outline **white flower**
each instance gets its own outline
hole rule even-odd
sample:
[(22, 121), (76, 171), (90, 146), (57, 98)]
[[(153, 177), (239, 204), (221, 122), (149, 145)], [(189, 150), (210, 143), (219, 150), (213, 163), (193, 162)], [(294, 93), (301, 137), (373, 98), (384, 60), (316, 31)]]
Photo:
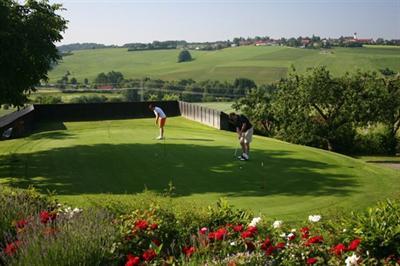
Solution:
[(281, 236), (279, 237), (286, 238), (286, 234), (284, 233), (283, 233), (279, 235)]
[(356, 266), (358, 265), (358, 261), (360, 258), (361, 257), (357, 257), (353, 252), (353, 255), (349, 257), (347, 257), (345, 261), (346, 265), (346, 266), (350, 266), (354, 265)]
[(255, 217), (255, 219), (254, 217), (249, 225), (250, 226), (251, 226), (255, 227), (257, 224), (258, 223), (261, 221), (261, 217)]
[(320, 215), (310, 215), (308, 219), (309, 219), (310, 222), (316, 222), (320, 221), (321, 217)]
[(82, 209), (76, 208), (75, 207), (72, 211), (72, 212), (77, 213), (82, 212)]
[(229, 244), (232, 246), (236, 246), (236, 241), (235, 243), (234, 241)]
[(293, 233), (296, 232), (296, 229), (291, 229), (292, 234)]
[(284, 221), (278, 220), (273, 223), (273, 228), (280, 228), (282, 226), (283, 222)]
[(346, 227), (344, 230), (343, 228), (343, 232), (346, 232), (347, 231)]

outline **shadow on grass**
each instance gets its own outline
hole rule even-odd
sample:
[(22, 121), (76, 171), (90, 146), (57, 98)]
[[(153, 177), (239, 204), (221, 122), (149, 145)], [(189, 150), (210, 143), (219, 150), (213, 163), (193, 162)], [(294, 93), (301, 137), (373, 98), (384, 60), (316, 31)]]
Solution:
[(384, 164), (400, 164), (400, 160), (369, 160), (365, 162), (369, 163)]
[(253, 150), (251, 160), (247, 162), (237, 161), (233, 155), (234, 148), (219, 146), (211, 146), (155, 143), (157, 144), (109, 144), (81, 145), (70, 147), (63, 147), (26, 154), (13, 154), (6, 156), (0, 156), (0, 181), (5, 182), (14, 187), (25, 188), (32, 185), (44, 192), (49, 190), (61, 195), (92, 194), (106, 193), (121, 194), (142, 192), (144, 188), (158, 192), (163, 192), (171, 180), (176, 188), (177, 197), (195, 194), (212, 193), (219, 193), (223, 196), (227, 196), (304, 195), (320, 196), (325, 195), (345, 196), (357, 189), (358, 183), (354, 177), (346, 174), (346, 169), (342, 168), (344, 174), (334, 174), (339, 166), (311, 160), (295, 158), (295, 154), (285, 151), (274, 152), (262, 150)]

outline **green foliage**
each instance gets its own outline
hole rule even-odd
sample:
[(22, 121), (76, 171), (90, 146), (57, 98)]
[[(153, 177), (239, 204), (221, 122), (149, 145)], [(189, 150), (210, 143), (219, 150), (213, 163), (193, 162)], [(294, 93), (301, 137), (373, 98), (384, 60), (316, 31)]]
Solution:
[(180, 99), (179, 95), (175, 94), (165, 94), (162, 99), (164, 101), (179, 101)]
[(43, 96), (40, 95), (33, 99), (35, 103), (44, 104), (55, 104), (62, 103), (62, 100), (60, 96), (47, 96), (45, 95)]
[(262, 132), (266, 135), (273, 136), (274, 132), (274, 120), (275, 120), (272, 108), (272, 103), (274, 95), (276, 92), (276, 86), (272, 85), (267, 86), (262, 86), (258, 88), (250, 90), (245, 97), (239, 99), (233, 104), (233, 108), (243, 113), (254, 123), (257, 130)]
[(102, 103), (107, 101), (107, 97), (106, 97), (103, 95), (86, 95), (88, 96), (83, 95), (78, 97), (72, 98), (71, 98), (70, 102), (73, 103)]
[(124, 100), (130, 102), (140, 101), (140, 97), (137, 89), (126, 89), (128, 90), (124, 90), (123, 93)]
[(377, 78), (375, 73), (357, 73), (353, 75), (347, 74), (341, 77), (332, 77), (329, 71), (324, 67), (318, 67), (308, 71), (304, 76), (293, 71), (286, 79), (282, 79), (278, 85), (278, 92), (273, 105), (275, 114), (281, 128), (280, 135), (286, 140), (297, 143), (320, 147), (341, 152), (348, 152), (353, 145), (356, 124), (362, 124), (376, 120), (378, 116), (379, 102), (375, 100), (378, 93), (376, 88), (381, 86), (381, 80)]
[(0, 54), (0, 104), (7, 103), (20, 106), (27, 101), (26, 93), (34, 91), (34, 87), (42, 80), (47, 80), (47, 72), (54, 63), (61, 58), (59, 53), (54, 43), (62, 39), (61, 32), (65, 31), (67, 21), (57, 14), (62, 5), (56, 4), (51, 5), (46, 1), (27, 1), (23, 4), (13, 0), (4, 0), (0, 2), (0, 49), (2, 52)]
[(124, 77), (122, 73), (120, 72), (113, 71), (109, 72), (107, 74), (103, 73), (98, 74), (96, 78), (95, 79), (95, 83), (98, 85), (96, 86), (108, 85), (112, 85), (113, 87), (117, 87), (124, 81)]
[(178, 63), (192, 61), (192, 57), (189, 51), (185, 50), (183, 50), (179, 53), (178, 58)]

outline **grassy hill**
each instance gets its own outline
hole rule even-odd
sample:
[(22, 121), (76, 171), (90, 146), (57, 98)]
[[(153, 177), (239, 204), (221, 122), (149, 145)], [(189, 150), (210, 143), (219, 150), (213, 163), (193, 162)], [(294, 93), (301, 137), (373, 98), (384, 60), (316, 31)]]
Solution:
[(213, 79), (218, 80), (233, 80), (238, 77), (245, 77), (253, 79), (259, 83), (266, 83), (274, 81), (286, 75), (289, 67), (293, 64), (298, 70), (303, 71), (310, 67), (318, 65), (325, 65), (335, 74), (342, 74), (347, 71), (353, 71), (357, 69), (368, 70), (376, 70), (387, 67), (395, 70), (400, 71), (400, 47), (376, 47), (372, 46), (361, 48), (337, 48), (325, 51), (285, 47), (264, 47), (246, 46), (213, 51), (190, 51), (195, 60), (184, 63), (177, 63), (179, 50), (166, 50), (129, 52), (123, 48), (96, 49), (90, 50), (74, 51), (72, 55), (67, 57), (49, 73), (50, 81), (54, 82), (59, 79), (68, 71), (81, 82), (86, 78), (92, 80), (101, 72), (107, 72), (112, 70), (122, 72), (126, 78), (138, 78), (149, 77), (170, 80), (189, 78), (197, 80)]
[(235, 133), (220, 131), (179, 117), (168, 119), (166, 132), (167, 140), (163, 141), (153, 140), (157, 133), (153, 119), (146, 119), (82, 122), (74, 122), (43, 124), (38, 132), (26, 138), (0, 142), (0, 184), (25, 188), (32, 185), (44, 192), (54, 190), (61, 200), (79, 206), (84, 206), (93, 201), (104, 201), (116, 199), (126, 202), (135, 200), (134, 194), (146, 189), (162, 193), (171, 180), (176, 188), (175, 200), (188, 200), (206, 204), (215, 202), (219, 197), (226, 197), (234, 206), (251, 209), (256, 213), (262, 213), (272, 217), (291, 219), (303, 219), (306, 215), (339, 207), (350, 209), (364, 208), (383, 198), (397, 195), (400, 190), (400, 173), (393, 170), (374, 166), (352, 158), (318, 149), (291, 144), (255, 135), (250, 162), (240, 162), (233, 156), (237, 143)]

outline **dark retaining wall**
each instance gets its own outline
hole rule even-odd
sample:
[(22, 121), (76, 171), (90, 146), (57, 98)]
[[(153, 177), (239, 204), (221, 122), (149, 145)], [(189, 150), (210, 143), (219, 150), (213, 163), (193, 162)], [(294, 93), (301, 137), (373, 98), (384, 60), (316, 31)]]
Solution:
[(85, 121), (98, 120), (117, 119), (140, 118), (154, 117), (154, 113), (148, 109), (148, 104), (153, 103), (163, 109), (167, 116), (171, 117), (180, 115), (179, 106), (177, 101), (165, 101), (161, 102), (133, 102), (111, 103), (98, 103), (76, 104), (60, 104), (38, 105), (34, 105), (35, 109), (35, 116), (37, 121)]
[(134, 102), (112, 103), (98, 103), (76, 104), (57, 104), (39, 105), (30, 106), (20, 111), (14, 112), (0, 118), (0, 138), (7, 129), (13, 128), (11, 138), (21, 137), (31, 133), (35, 128), (36, 122), (49, 121), (81, 121), (104, 120), (154, 117), (154, 113), (148, 109), (148, 105), (152, 103), (162, 108), (168, 117), (178, 116), (182, 115), (192, 120), (224, 130), (235, 130), (228, 121), (228, 115), (222, 112), (202, 107), (196, 104), (174, 101), (161, 101), (159, 102)]

